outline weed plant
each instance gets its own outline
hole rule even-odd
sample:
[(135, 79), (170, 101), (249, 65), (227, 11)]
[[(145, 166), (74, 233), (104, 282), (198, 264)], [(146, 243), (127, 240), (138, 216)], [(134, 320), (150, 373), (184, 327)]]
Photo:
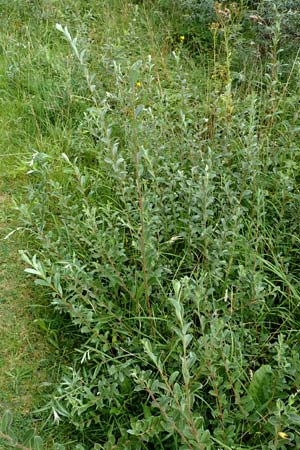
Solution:
[[(299, 132), (297, 106), (299, 99), (298, 60), (291, 61), (286, 82), (281, 79), (278, 34), (274, 34), (264, 63), (254, 67), (250, 78), (240, 76), (237, 83), (232, 68), (233, 56), (241, 42), (237, 21), (227, 20), (225, 7), (219, 4), (212, 29), (213, 53), (193, 61), (183, 35), (174, 49), (168, 38), (174, 27), (158, 2), (148, 6), (116, 1), (88, 2), (84, 23), (77, 32), (74, 23), (56, 25), (57, 40), (64, 42), (65, 62), (60, 60), (57, 78), (72, 86), (67, 105), (79, 102), (68, 109), (66, 123), (64, 102), (45, 119), (42, 135), (70, 129), (68, 124), (74, 120), (67, 142), (62, 144), (60, 155), (48, 149), (34, 149), (28, 161), (28, 200), (19, 206), (20, 219), (32, 243), (32, 250), (22, 252), (26, 270), (49, 298), (49, 303), (73, 326), (77, 336), (71, 363), (63, 369), (60, 383), (44, 410), (49, 411), (49, 420), (72, 423), (78, 434), (78, 449), (206, 449), (279, 449), (300, 448), (299, 375), (299, 217)], [(53, 106), (45, 88), (48, 111)], [(43, 116), (35, 111), (39, 127)], [(59, 88), (53, 80), (54, 93)]]

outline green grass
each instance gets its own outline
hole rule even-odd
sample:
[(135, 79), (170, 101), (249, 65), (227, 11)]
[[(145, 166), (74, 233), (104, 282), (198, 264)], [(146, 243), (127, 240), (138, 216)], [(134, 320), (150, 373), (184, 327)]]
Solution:
[[(44, 414), (34, 412), (43, 404), (49, 385), (54, 382), (56, 371), (59, 365), (56, 355), (57, 351), (57, 337), (54, 330), (50, 330), (45, 326), (47, 333), (42, 333), (35, 320), (44, 323), (45, 302), (41, 300), (41, 295), (33, 288), (24, 271), (24, 266), (19, 255), (19, 250), (28, 246), (28, 239), (20, 229), (15, 209), (15, 199), (24, 196), (25, 174), (25, 161), (30, 160), (34, 148), (54, 146), (55, 139), (61, 143), (57, 131), (53, 130), (53, 139), (41, 133), (42, 124), (37, 121), (38, 111), (45, 121), (47, 112), (41, 111), (43, 102), (42, 93), (46, 91), (45, 81), (53, 76), (45, 67), (35, 70), (31, 61), (34, 51), (31, 47), (38, 45), (41, 53), (40, 28), (47, 36), (47, 29), (43, 26), (34, 28), (38, 23), (36, 15), (32, 23), (31, 10), (21, 4), (7, 2), (1, 14), (0, 90), (1, 94), (0, 107), (0, 211), (0, 252), (1, 256), (0, 277), (0, 325), (1, 347), (0, 370), (0, 416), (7, 410), (13, 411), (14, 419), (13, 428), (16, 436), (21, 438), (28, 429), (34, 428), (38, 434), (44, 434)], [(49, 448), (53, 448), (53, 437), (48, 433)], [(12, 448), (6, 442), (1, 440), (1, 448)], [(45, 324), (54, 323), (56, 319), (51, 319), (49, 314)], [(40, 308), (33, 306), (44, 303)], [(10, 238), (4, 238), (11, 233)]]
[[(27, 429), (29, 425), (39, 428), (39, 420), (33, 417), (33, 411), (39, 405), (41, 397), (45, 391), (43, 387), (44, 382), (51, 382), (52, 377), (49, 373), (50, 367), (50, 361), (47, 356), (49, 349), (45, 339), (34, 324), (34, 316), (31, 312), (31, 305), (36, 302), (36, 294), (32, 289), (23, 271), (23, 267), (18, 252), (22, 241), (15, 235), (9, 240), (3, 240), (14, 224), (11, 219), (12, 199), (10, 190), (12, 186), (7, 183), (1, 183), (1, 239), (0, 243), (1, 253), (0, 284), (0, 330), (1, 340), (0, 381), (1, 388), (0, 397), (0, 415), (8, 409), (13, 412), (18, 433), (23, 429)], [(6, 448), (4, 442), (1, 442), (1, 448)]]
[[(2, 51), (0, 57), (0, 88), (1, 92), (0, 109), (0, 126), (1, 130), (0, 157), (0, 199), (1, 204), (0, 229), (1, 236), (0, 245), (1, 262), (0, 275), (1, 292), (0, 297), (0, 321), (1, 349), (0, 372), (0, 415), (7, 409), (13, 411), (18, 429), (27, 428), (29, 423), (34, 424), (38, 421), (32, 420), (32, 412), (39, 402), (43, 392), (42, 383), (48, 379), (47, 366), (45, 359), (48, 350), (46, 342), (33, 323), (34, 317), (30, 311), (31, 306), (36, 300), (36, 295), (33, 291), (27, 278), (23, 271), (23, 267), (18, 253), (23, 241), (17, 233), (7, 240), (3, 238), (18, 226), (14, 210), (13, 197), (20, 192), (21, 179), (17, 179), (20, 172), (20, 160), (25, 157), (33, 137), (30, 124), (31, 120), (29, 106), (19, 96), (19, 90), (11, 85), (9, 70), (9, 50), (6, 45), (13, 45), (14, 21), (5, 21), (3, 16), (2, 25), (11, 26), (9, 36), (1, 34)], [(3, 449), (6, 443), (0, 442)]]
[(299, 96), (298, 59), (291, 61), (280, 50), (280, 32), (273, 23), (263, 59), (254, 35), (240, 32), (244, 11), (235, 10), (232, 21), (219, 11), (209, 42), (205, 42), (189, 31), (188, 10), (180, 11), (178, 2), (79, 1), (4, 2), (0, 40), (0, 101), (1, 237), (17, 229), (7, 240), (1, 240), (0, 301), (1, 358), (0, 363), (1, 411), (12, 409), (16, 419), (15, 429), (21, 441), (29, 427), (44, 438), (43, 448), (55, 448), (99, 450), (185, 449), (286, 450), (300, 446), (299, 357), (299, 186), (300, 164), (298, 114), (297, 108)]

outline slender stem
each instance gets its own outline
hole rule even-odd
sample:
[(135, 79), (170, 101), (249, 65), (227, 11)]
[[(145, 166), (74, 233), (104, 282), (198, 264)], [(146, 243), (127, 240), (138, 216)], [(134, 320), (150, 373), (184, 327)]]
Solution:
[(152, 319), (153, 315), (151, 305), (149, 292), (148, 277), (147, 265), (145, 247), (145, 229), (144, 212), (144, 208), (140, 177), (139, 173), (138, 160), (137, 152), (135, 152), (136, 172), (137, 181), (138, 197), (141, 225), (141, 249), (142, 263), (143, 273), (145, 292), (146, 303), (148, 312), (150, 319), (150, 326), (153, 334), (154, 334), (153, 323)]
[[(142, 266), (144, 285), (146, 304), (147, 309), (150, 320), (150, 326), (152, 335), (154, 335), (153, 317), (153, 313), (151, 305), (149, 290), (148, 278), (148, 274), (146, 254), (145, 226), (144, 211), (144, 205), (141, 180), (139, 169), (138, 146), (137, 132), (136, 134), (137, 124), (133, 122), (133, 141), (134, 151), (135, 165), (137, 186), (138, 196), (138, 200), (140, 216), (141, 226), (141, 248)], [(134, 113), (133, 115), (134, 121), (135, 121)]]
[(190, 450), (193, 450), (194, 448), (189, 442), (183, 433), (177, 426), (175, 422), (170, 418), (165, 410), (156, 398), (153, 392), (146, 386), (145, 387), (145, 388), (152, 400), (154, 404), (158, 407), (162, 414), (165, 418), (171, 425), (175, 431), (179, 434), (182, 439), (183, 442), (187, 445)]
[(0, 431), (0, 438), (4, 439), (4, 440), (8, 441), (15, 446), (13, 447), (16, 448), (23, 450), (30, 450), (29, 448), (22, 445), (14, 442), (14, 439), (10, 436)]

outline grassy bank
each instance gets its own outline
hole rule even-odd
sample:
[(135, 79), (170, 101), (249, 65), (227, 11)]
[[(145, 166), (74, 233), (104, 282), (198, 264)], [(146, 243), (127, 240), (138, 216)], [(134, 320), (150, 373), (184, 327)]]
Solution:
[[(55, 130), (52, 137), (43, 134), (37, 116), (48, 122), (46, 108), (42, 107), (47, 88), (45, 82), (50, 83), (52, 76), (44, 65), (36, 71), (38, 55), (49, 38), (46, 18), (41, 22), (42, 15), (47, 13), (45, 9), (40, 10), (25, 2), (2, 2), (0, 7), (1, 13), (0, 56), (0, 127), (1, 131), (0, 148), (0, 247), (1, 259), (0, 282), (1, 289), (0, 300), (0, 325), (1, 347), (0, 374), (0, 416), (8, 410), (13, 414), (13, 423), (8, 434), (13, 435), (14, 440), (0, 438), (0, 448), (19, 448), (17, 442), (22, 441), (30, 445), (30, 429), (32, 434), (47, 435), (45, 448), (54, 448), (54, 439), (45, 422), (47, 416), (41, 412), (36, 413), (37, 409), (45, 404), (45, 398), (55, 378), (60, 362), (58, 355), (58, 335), (56, 331), (56, 319), (49, 313), (40, 293), (33, 287), (24, 271), (24, 267), (19, 254), (20, 249), (26, 249), (30, 244), (19, 221), (15, 206), (16, 199), (20, 200), (25, 195), (27, 162), (31, 158), (33, 149), (45, 148), (49, 145), (55, 146)], [(5, 420), (1, 429), (6, 434)]]
[[(14, 239), (9, 241), (1, 241), (1, 258), (0, 285), (1, 289), (0, 300), (0, 325), (1, 347), (0, 382), (1, 387), (0, 408), (1, 417), (6, 410), (14, 411), (14, 428), (18, 436), (22, 436), (30, 428), (39, 428), (42, 422), (33, 412), (40, 403), (42, 395), (45, 391), (43, 385), (46, 381), (50, 382), (49, 372), (51, 364), (50, 359), (46, 357), (48, 350), (48, 343), (33, 324), (34, 318), (31, 308), (37, 297), (23, 272), (23, 267), (18, 252), (20, 245), (25, 245), (22, 241)], [(11, 193), (7, 193), (7, 183), (3, 183), (1, 193), (1, 238), (3, 238), (13, 224), (9, 219), (11, 210)], [(1, 441), (1, 448), (11, 448), (6, 446), (4, 441)]]
[[(24, 276), (12, 255), (20, 247), (27, 274), (34, 277), (34, 304), (40, 297), (46, 314), (37, 321), (54, 356), (43, 362), (43, 346), (17, 346), (9, 333), (7, 346), (17, 358), (4, 357), (14, 383), (7, 390), (6, 408), (14, 404), (13, 390), (21, 389), (14, 374), (21, 374), (24, 391), (42, 361), (56, 376), (39, 404), (37, 431), (42, 431), (47, 447), (78, 449), (288, 449), (300, 446), (299, 379), (299, 192), (298, 59), (282, 53), (279, 22), (269, 28), (263, 55), (260, 42), (250, 40), (251, 32), (244, 6), (218, 7), (206, 41), (189, 32), (189, 17), (175, 3), (157, 2), (91, 1), (81, 2), (4, 3), (1, 70), (3, 140), (1, 144), (4, 192), (3, 201), (9, 206), (13, 195), (16, 199), (18, 217), (4, 227), (9, 231), (21, 227), (2, 248), (11, 255), (3, 272), (13, 304), (14, 289), (20, 302)], [(18, 397), (26, 411), (33, 411), (35, 402)], [(34, 365), (27, 370), (27, 355), (32, 349)], [(5, 311), (15, 330), (13, 315), (8, 307)], [(18, 320), (19, 335), (28, 335)], [(24, 325), (30, 323), (30, 316), (23, 315)], [(13, 273), (14, 286), (8, 284)]]

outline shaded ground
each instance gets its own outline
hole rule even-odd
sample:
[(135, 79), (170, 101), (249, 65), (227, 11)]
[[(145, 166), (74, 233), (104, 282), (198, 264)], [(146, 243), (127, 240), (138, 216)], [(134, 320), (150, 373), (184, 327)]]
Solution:
[(47, 380), (47, 374), (45, 356), (45, 344), (42, 337), (38, 334), (33, 323), (33, 317), (30, 311), (30, 307), (34, 301), (34, 296), (28, 285), (17, 250), (20, 244), (15, 234), (9, 240), (2, 240), (10, 229), (10, 225), (4, 221), (9, 212), (10, 195), (1, 194), (0, 199), (1, 214), (0, 219), (0, 301), (0, 415), (8, 408), (13, 413), (20, 432), (30, 421), (32, 426), (32, 413), (37, 404), (43, 390), (42, 383)]

